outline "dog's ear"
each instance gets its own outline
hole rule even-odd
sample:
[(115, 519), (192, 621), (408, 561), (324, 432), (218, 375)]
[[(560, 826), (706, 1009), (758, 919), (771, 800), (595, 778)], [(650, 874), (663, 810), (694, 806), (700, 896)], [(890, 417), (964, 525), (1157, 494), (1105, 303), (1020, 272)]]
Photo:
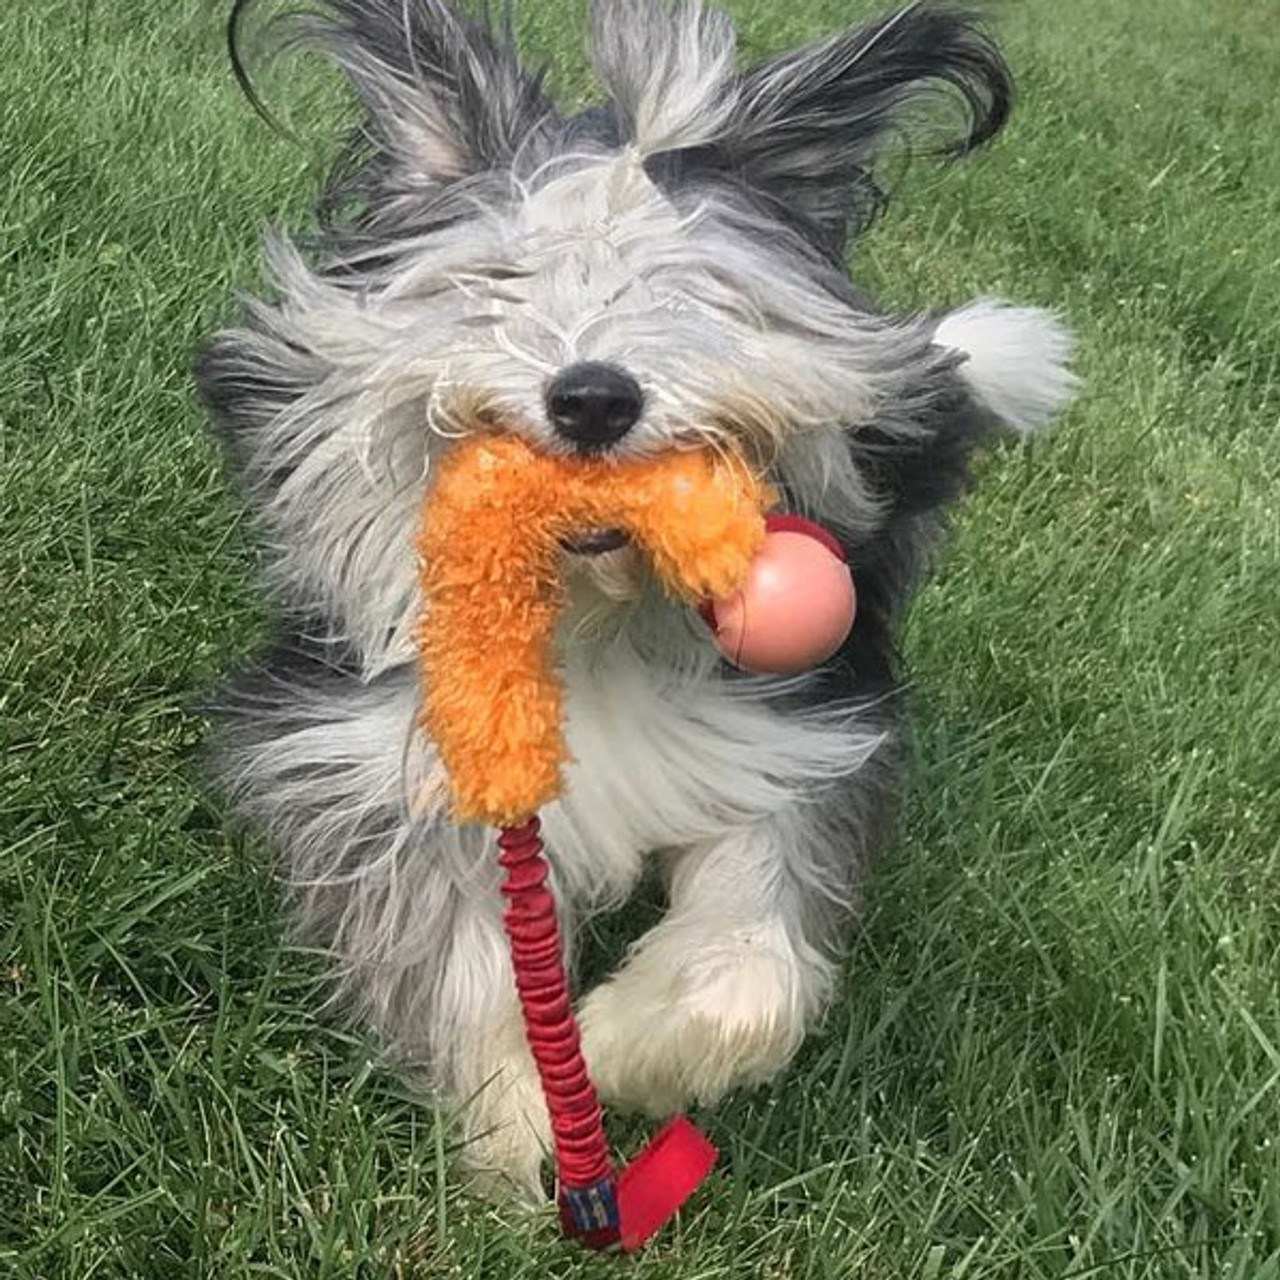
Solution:
[(960, 134), (932, 144), (933, 151), (950, 156), (963, 155), (993, 137), (1008, 116), (1012, 93), (1011, 79), (998, 49), (970, 11), (918, 3), (874, 23), (851, 30), (802, 49), (765, 60), (743, 73), (731, 123), (722, 145), (730, 161), (754, 184), (769, 189), (817, 226), (826, 237), (843, 239), (849, 228), (869, 219), (881, 197), (871, 175), (873, 162), (893, 132), (920, 124), (919, 108), (949, 88), (965, 115)]
[(320, 11), (302, 19), (304, 37), (326, 49), (346, 74), (369, 113), (362, 131), (381, 157), (381, 168), (398, 172), (409, 185), (449, 181), (476, 172), (503, 167), (550, 129), (556, 115), (543, 90), (541, 73), (531, 74), (520, 65), (509, 30), (495, 31), (486, 20), (463, 15), (443, 0), (324, 0)]
[(657, 0), (593, 0), (591, 11), (591, 50), (597, 76), (611, 98), (626, 137), (644, 155), (697, 146), (719, 137), (728, 124), (735, 99), (735, 32), (728, 15), (704, 7), (700, 0), (678, 0), (672, 7)]
[[(618, 52), (609, 60), (616, 68), (604, 78), (617, 97), (623, 87), (623, 118), (650, 122), (660, 111), (672, 112), (671, 101), (685, 104), (682, 121), (652, 141), (631, 129), (652, 177), (676, 183), (712, 176), (750, 186), (803, 226), (828, 250), (840, 251), (849, 233), (869, 223), (883, 198), (872, 172), (875, 161), (894, 133), (926, 132), (923, 109), (948, 97), (964, 111), (959, 135), (939, 141), (934, 133), (931, 150), (950, 156), (963, 154), (993, 137), (1008, 116), (1012, 94), (1011, 79), (1001, 55), (973, 12), (936, 3), (916, 3), (883, 19), (760, 62), (737, 74), (727, 69), (733, 38), (692, 0), (668, 14), (648, 0), (626, 0), (605, 10)], [(624, 16), (638, 12), (646, 16), (642, 24)], [(638, 48), (632, 31), (646, 33)]]

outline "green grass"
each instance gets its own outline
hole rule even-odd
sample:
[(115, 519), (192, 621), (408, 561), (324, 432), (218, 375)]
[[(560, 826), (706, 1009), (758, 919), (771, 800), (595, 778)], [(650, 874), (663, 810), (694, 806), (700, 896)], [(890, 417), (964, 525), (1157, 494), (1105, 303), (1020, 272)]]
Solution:
[[(249, 576), (254, 554), (190, 394), (186, 360), (236, 286), (254, 282), (260, 225), (301, 220), (336, 131), (328, 82), (271, 72), (265, 87), (309, 140), (299, 148), (268, 134), (231, 87), (212, 0), (10, 0), (0, 13), (0, 777), (0, 1274), (22, 1277), (362, 1276), (920, 1277), (1280, 1277), (1280, 190), (1280, 22), (1254, 0), (1031, 0), (1008, 9), (1004, 28), (1024, 92), (1014, 126), (984, 159), (948, 173), (914, 167), (895, 208), (856, 255), (860, 272), (898, 306), (932, 305), (986, 291), (1062, 307), (1079, 331), (1083, 396), (1055, 433), (993, 457), (908, 631), (919, 702), (910, 821), (874, 877), (842, 999), (787, 1079), (703, 1117), (725, 1156), (711, 1185), (649, 1252), (626, 1264), (562, 1246), (548, 1221), (510, 1219), (461, 1197), (446, 1168), (454, 1130), (371, 1063), (367, 1046), (321, 1014), (315, 961), (286, 950), (265, 851), (225, 831), (189, 760), (206, 727), (187, 707), (215, 672), (254, 646), (266, 614)], [(848, 18), (837, 0), (734, 3), (753, 50), (799, 40)], [(525, 34), (570, 94), (585, 85), (574, 3), (527, 2)]]

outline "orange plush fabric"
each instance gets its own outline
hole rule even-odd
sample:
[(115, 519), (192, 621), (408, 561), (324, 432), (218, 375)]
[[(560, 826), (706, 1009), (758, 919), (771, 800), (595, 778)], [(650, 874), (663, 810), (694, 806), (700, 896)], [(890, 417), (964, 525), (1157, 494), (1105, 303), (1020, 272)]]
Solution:
[(567, 753), (562, 732), (562, 691), (553, 653), (553, 631), (566, 595), (561, 581), (564, 538), (598, 528), (622, 528), (644, 550), (665, 587), (689, 602), (738, 590), (764, 537), (763, 512), (771, 496), (761, 480), (736, 456), (701, 450), (623, 461), (548, 456), (509, 436), (482, 436), (460, 441), (437, 467), (425, 501), (418, 541), (423, 607), (416, 632), (424, 692), (422, 722), (435, 742), (450, 782), (455, 819), (509, 825), (522, 821), (557, 794)]

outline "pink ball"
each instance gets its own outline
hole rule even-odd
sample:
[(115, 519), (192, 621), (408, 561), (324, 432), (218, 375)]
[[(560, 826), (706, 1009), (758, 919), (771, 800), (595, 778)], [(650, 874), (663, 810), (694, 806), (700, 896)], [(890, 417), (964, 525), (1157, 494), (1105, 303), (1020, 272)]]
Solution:
[(835, 539), (824, 529), (798, 516), (769, 516), (765, 541), (751, 566), (746, 584), (734, 595), (712, 601), (702, 612), (714, 631), (714, 642), (728, 660), (743, 670), (761, 674), (798, 674), (823, 662), (838, 650), (852, 628), (856, 605), (852, 576)]

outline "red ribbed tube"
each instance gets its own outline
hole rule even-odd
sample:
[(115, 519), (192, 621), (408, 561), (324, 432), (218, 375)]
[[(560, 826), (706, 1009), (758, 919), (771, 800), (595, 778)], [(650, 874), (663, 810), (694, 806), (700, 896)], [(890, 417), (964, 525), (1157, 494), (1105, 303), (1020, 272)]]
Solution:
[(503, 918), (509, 938), (515, 980), (524, 1016), (527, 1036), (548, 1105), (563, 1205), (564, 1191), (585, 1191), (604, 1185), (603, 1195), (611, 1200), (615, 1176), (604, 1132), (601, 1107), (587, 1073), (569, 995), (553, 898), (546, 885), (549, 869), (543, 854), (539, 819), (535, 816), (521, 826), (504, 828), (498, 838), (500, 862), (506, 873), (502, 891), (508, 901)]

